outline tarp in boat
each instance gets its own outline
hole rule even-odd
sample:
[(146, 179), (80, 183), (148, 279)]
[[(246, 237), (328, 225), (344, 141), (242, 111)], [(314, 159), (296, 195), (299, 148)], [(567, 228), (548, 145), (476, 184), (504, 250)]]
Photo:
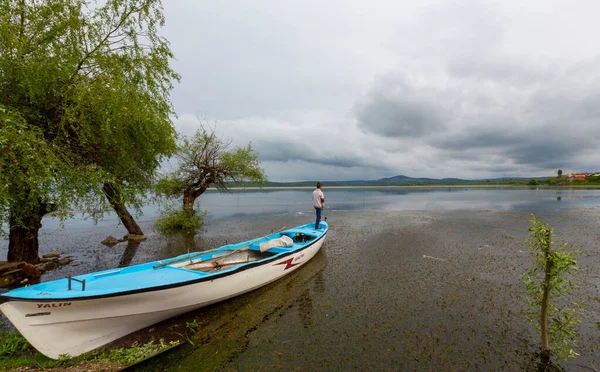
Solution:
[(293, 246), (293, 240), (289, 237), (285, 235), (284, 235), (279, 238), (270, 240), (266, 242), (260, 244), (260, 252), (264, 252), (272, 248), (279, 247), (289, 247)]

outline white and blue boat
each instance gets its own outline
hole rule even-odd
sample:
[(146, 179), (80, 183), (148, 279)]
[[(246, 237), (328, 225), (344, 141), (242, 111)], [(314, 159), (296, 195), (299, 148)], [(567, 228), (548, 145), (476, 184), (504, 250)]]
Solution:
[(328, 230), (328, 225), (324, 220), (316, 230), (314, 223), (276, 232), (267, 236), (210, 250), (185, 254), (166, 260), (161, 260), (127, 267), (75, 276), (15, 289), (0, 295), (0, 309), (28, 341), (43, 354), (54, 359), (67, 355), (73, 357), (98, 348), (125, 335), (170, 318), (253, 290), (276, 280), (294, 271), (309, 261), (320, 250)]

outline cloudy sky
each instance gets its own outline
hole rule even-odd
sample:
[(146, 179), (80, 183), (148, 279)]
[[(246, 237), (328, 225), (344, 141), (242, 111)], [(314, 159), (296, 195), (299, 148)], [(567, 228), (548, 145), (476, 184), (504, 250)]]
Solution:
[(561, 168), (565, 173), (600, 170), (600, 23), (596, 20), (600, 11), (600, 1), (514, 0), (489, 1), (475, 0), (389, 0), (348, 1), (344, 0), (217, 0), (164, 0), (166, 23), (162, 33), (169, 40), (176, 58), (172, 65), (183, 77), (171, 94), (178, 117), (174, 123), (181, 133), (194, 133), (200, 117), (216, 126), (218, 134), (238, 145), (253, 144), (270, 181), (375, 179), (402, 174), (413, 177), (455, 177), (472, 179), (514, 176), (552, 176)]

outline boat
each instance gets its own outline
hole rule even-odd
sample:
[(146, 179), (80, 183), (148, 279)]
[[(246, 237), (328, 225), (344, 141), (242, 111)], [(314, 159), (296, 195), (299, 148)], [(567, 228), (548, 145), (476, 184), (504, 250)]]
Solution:
[(322, 220), (317, 230), (314, 223), (275, 232), (253, 240), (227, 245), (209, 250), (183, 254), (172, 258), (115, 269), (74, 276), (15, 289), (0, 295), (0, 309), (32, 346), (49, 358), (74, 357), (96, 349), (126, 335), (167, 319), (256, 289), (274, 281), (296, 270), (305, 264), (320, 250), (328, 231), (328, 223)]

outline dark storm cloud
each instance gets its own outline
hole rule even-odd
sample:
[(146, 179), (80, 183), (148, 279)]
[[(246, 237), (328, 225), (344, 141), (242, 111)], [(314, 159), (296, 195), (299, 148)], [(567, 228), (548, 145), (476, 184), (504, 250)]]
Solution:
[(357, 117), (361, 128), (374, 133), (390, 137), (418, 137), (443, 128), (442, 122), (429, 103), (402, 99), (396, 100), (384, 97), (373, 97), (370, 101), (359, 109)]
[(563, 141), (556, 139), (551, 139), (546, 141), (528, 142), (522, 142), (505, 148), (503, 153), (506, 158), (513, 159), (516, 164), (534, 164), (541, 168), (552, 169), (567, 163), (576, 155), (586, 150), (583, 146), (579, 146), (575, 143)]
[[(541, 168), (552, 169), (570, 163), (570, 159), (585, 151), (594, 149), (599, 144), (594, 140), (588, 140), (564, 134), (560, 136), (554, 136), (550, 133), (544, 133), (544, 129), (534, 128), (523, 130), (516, 130), (495, 128), (481, 131), (476, 128), (470, 128), (458, 134), (431, 141), (432, 146), (440, 150), (448, 157), (465, 160), (475, 160), (485, 155), (494, 156), (517, 165), (534, 165)], [(500, 168), (496, 171), (505, 171)]]
[(278, 139), (270, 141), (262, 139), (255, 142), (255, 147), (259, 155), (260, 160), (266, 162), (280, 162), (303, 161), (320, 165), (326, 165), (343, 168), (362, 167), (379, 167), (369, 158), (354, 156), (352, 152), (339, 151), (331, 152), (333, 148), (327, 149), (322, 149), (317, 146), (313, 146), (309, 137), (293, 139), (292, 138), (284, 140)]
[(437, 136), (429, 141), (429, 144), (436, 148), (445, 150), (461, 152), (465, 150), (483, 148), (499, 148), (513, 145), (519, 137), (510, 131), (504, 130), (500, 128), (490, 128), (468, 127), (463, 130), (454, 134), (445, 134), (441, 136)]
[[(600, 84), (600, 77), (594, 64), (581, 65), (571, 69), (552, 68), (536, 69), (531, 66), (512, 67), (511, 63), (499, 60), (488, 67), (471, 60), (472, 66), (482, 67), (469, 70), (465, 61), (462, 69), (450, 68), (446, 70), (452, 73), (447, 84), (424, 87), (418, 82), (412, 82), (408, 79), (385, 79), (383, 83), (377, 84), (356, 111), (359, 127), (366, 131), (402, 140), (410, 148), (427, 148), (428, 162), (440, 164), (459, 164), (475, 173), (485, 172), (502, 176), (509, 172), (518, 173), (526, 170), (555, 173), (555, 169), (569, 167), (594, 170), (599, 167), (593, 161), (600, 146)], [(405, 147), (399, 147), (397, 152), (400, 157), (406, 153)], [(413, 123), (405, 127), (402, 123)]]
[(444, 129), (444, 110), (438, 103), (432, 91), (412, 86), (405, 79), (391, 76), (384, 78), (383, 82), (375, 87), (366, 98), (363, 103), (358, 104), (355, 111), (359, 127), (365, 131), (388, 137), (419, 137)]

